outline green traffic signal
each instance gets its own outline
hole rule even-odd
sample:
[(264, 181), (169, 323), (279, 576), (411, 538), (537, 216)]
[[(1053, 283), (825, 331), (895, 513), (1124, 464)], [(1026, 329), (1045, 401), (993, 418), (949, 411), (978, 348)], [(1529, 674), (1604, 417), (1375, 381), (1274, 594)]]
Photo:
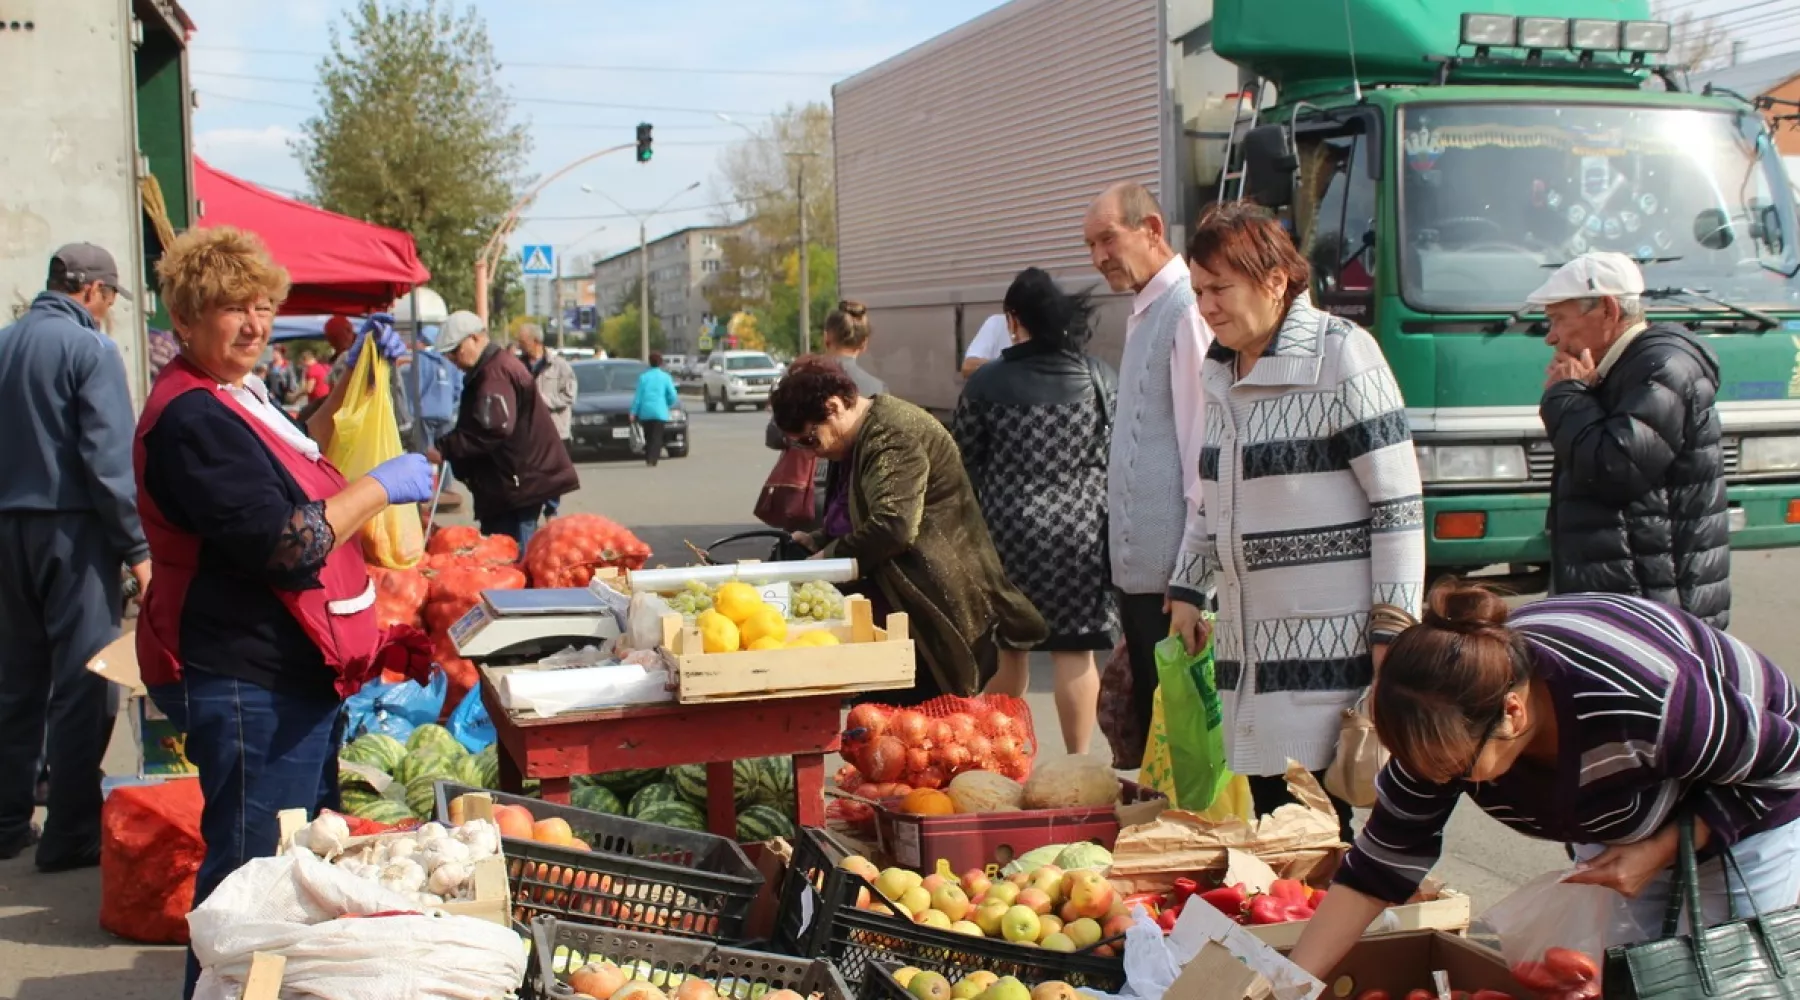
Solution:
[(647, 163), (653, 158), (652, 140), (652, 125), (648, 123), (640, 123), (636, 128), (636, 158), (639, 163)]

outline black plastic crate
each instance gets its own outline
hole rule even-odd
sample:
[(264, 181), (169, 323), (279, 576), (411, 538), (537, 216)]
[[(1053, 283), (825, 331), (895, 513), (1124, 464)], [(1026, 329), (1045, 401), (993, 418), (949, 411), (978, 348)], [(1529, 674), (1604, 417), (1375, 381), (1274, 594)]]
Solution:
[(505, 837), (504, 849), (515, 919), (524, 924), (543, 914), (593, 924), (718, 941), (742, 941), (749, 911), (765, 880), (736, 843), (709, 833), (685, 830), (442, 781), (436, 783), (437, 818), (448, 823), (450, 801), (466, 793), (489, 794), (497, 805), (522, 805), (537, 819), (563, 818), (591, 851)]
[(862, 985), (866, 998), (868, 978), (879, 978), (876, 961), (888, 961), (938, 972), (953, 980), (983, 969), (999, 976), (1012, 975), (1029, 984), (1058, 979), (1077, 986), (1116, 994), (1125, 982), (1122, 960), (1086, 953), (1054, 952), (915, 924), (903, 917), (856, 908), (859, 893), (866, 891), (872, 900), (882, 898), (868, 881), (835, 865), (849, 853), (825, 831), (807, 827), (795, 838), (793, 859), (782, 886), (775, 936), (777, 948), (807, 957), (830, 957), (850, 983)]
[[(562, 1000), (576, 995), (558, 975), (575, 971), (591, 959), (608, 959), (627, 971), (628, 977), (641, 978), (672, 994), (671, 975), (696, 976), (712, 981), (722, 1000), (750, 1000), (752, 993), (762, 997), (762, 990), (791, 989), (805, 997), (820, 993), (822, 1000), (855, 1000), (855, 996), (839, 972), (826, 960), (800, 958), (724, 946), (713, 943), (582, 924), (544, 915), (533, 920), (531, 931), (533, 956), (520, 1000)], [(564, 960), (558, 963), (556, 949), (569, 949)]]

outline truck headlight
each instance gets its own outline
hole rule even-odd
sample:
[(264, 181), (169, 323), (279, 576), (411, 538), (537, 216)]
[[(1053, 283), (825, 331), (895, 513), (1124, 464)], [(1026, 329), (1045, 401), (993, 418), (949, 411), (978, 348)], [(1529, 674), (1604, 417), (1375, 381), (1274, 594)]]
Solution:
[(1800, 470), (1800, 436), (1759, 435), (1742, 437), (1740, 447), (1739, 471), (1746, 473), (1759, 473)]
[(733, 388), (742, 388), (744, 384), (742, 378), (735, 376), (728, 377), (728, 384)]
[(1529, 479), (1529, 469), (1524, 447), (1516, 444), (1503, 445), (1415, 445), (1421, 479), (1425, 482), (1466, 482), (1525, 481)]

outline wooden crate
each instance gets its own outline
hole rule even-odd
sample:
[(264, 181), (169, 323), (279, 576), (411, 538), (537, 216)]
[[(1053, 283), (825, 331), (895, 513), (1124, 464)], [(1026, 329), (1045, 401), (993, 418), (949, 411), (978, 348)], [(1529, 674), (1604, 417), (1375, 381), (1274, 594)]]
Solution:
[[(511, 900), (505, 859), (500, 853), (477, 861), (473, 873), (475, 899), (448, 901), (437, 908), (449, 914), (473, 917), (511, 927)], [(288, 809), (278, 813), (279, 830), (278, 853), (285, 853), (295, 835), (310, 822), (304, 809)], [(468, 794), (459, 799), (467, 818), (493, 820), (493, 798), (485, 794)], [(352, 850), (407, 835), (402, 832), (351, 838), (346, 844)]]
[[(676, 613), (662, 618), (664, 646), (675, 661), (679, 703), (686, 704), (758, 700), (910, 688), (915, 684), (916, 654), (905, 613), (889, 614), (885, 629), (874, 626), (871, 602), (853, 594), (845, 599), (846, 623), (818, 627), (836, 635), (841, 644), (834, 646), (758, 650), (705, 654), (699, 628)], [(791, 635), (816, 629), (801, 629)]]

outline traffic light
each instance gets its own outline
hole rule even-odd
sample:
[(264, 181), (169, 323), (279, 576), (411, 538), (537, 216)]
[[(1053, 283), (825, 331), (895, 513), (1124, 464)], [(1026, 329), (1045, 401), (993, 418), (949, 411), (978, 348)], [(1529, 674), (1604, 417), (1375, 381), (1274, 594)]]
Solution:
[(652, 140), (652, 125), (648, 123), (639, 123), (636, 128), (636, 158), (639, 163), (648, 163), (653, 158)]

